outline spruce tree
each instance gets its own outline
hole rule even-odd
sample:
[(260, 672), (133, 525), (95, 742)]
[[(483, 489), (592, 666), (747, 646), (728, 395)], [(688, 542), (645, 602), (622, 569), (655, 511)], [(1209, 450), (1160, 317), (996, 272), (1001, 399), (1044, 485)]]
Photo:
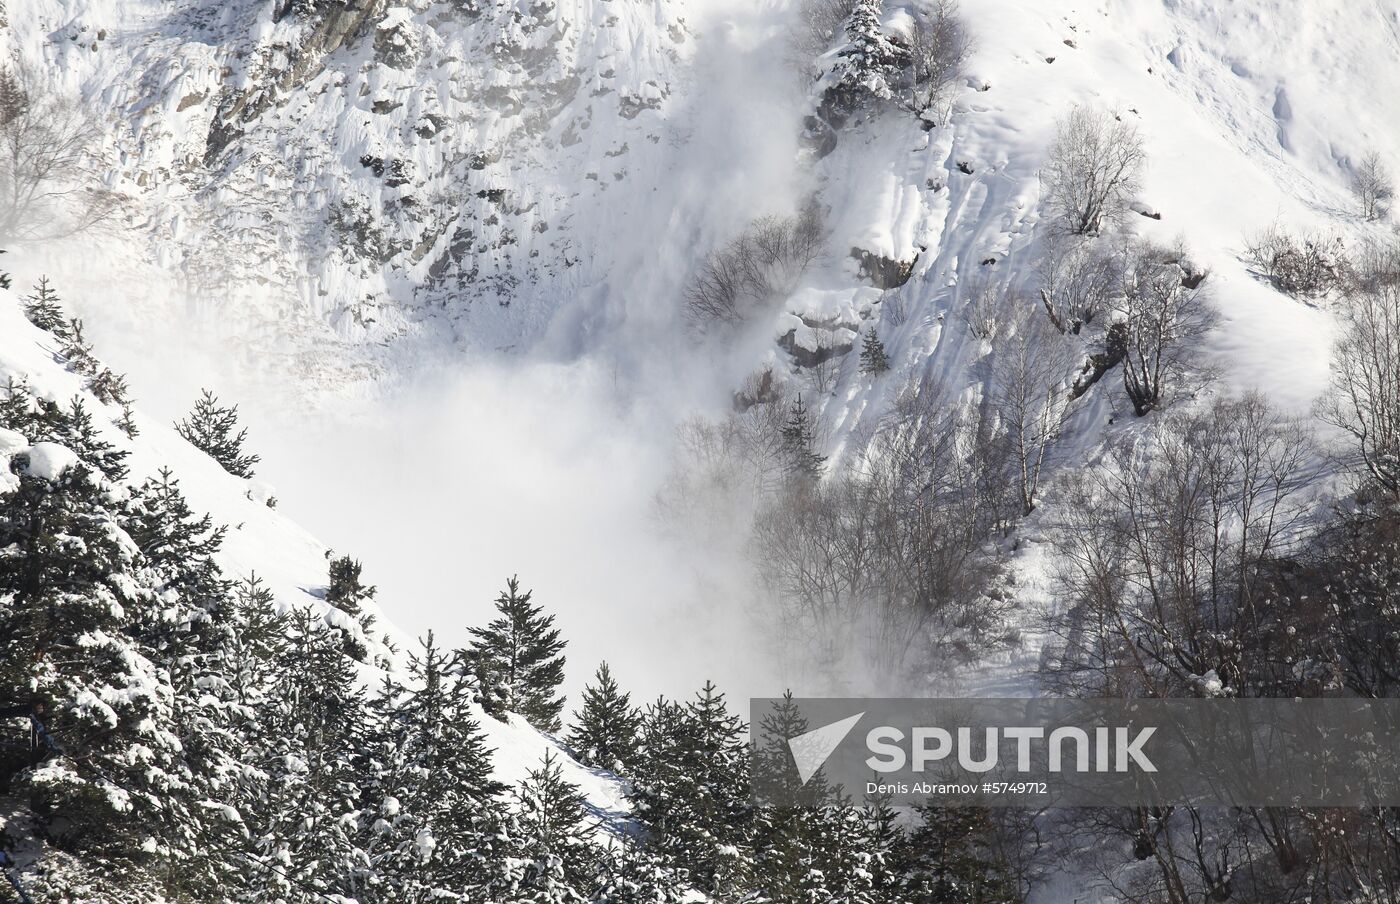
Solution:
[(799, 394), (790, 410), (788, 420), (781, 430), (782, 447), (787, 473), (791, 476), (813, 481), (819, 479), (823, 471), (826, 457), (816, 453), (816, 440), (811, 414)]
[(419, 651), (410, 656), (406, 685), (388, 677), (373, 706), (375, 726), (366, 749), (374, 768), (364, 818), (364, 846), (379, 892), (366, 885), (360, 899), (376, 893), (386, 900), (424, 901), (449, 900), (476, 879), (478, 868), (474, 852), (491, 829), (496, 796), (507, 790), (493, 779), (490, 758), (480, 727), (473, 717), (467, 680), (453, 670), (449, 655), (437, 647), (430, 632)]
[(625, 774), (635, 756), (640, 715), (632, 705), (628, 694), (621, 691), (612, 676), (608, 664), (604, 661), (596, 672), (595, 683), (586, 687), (583, 696), (583, 704), (576, 716), (576, 722), (565, 741), (581, 762), (609, 770), (617, 774)]
[(230, 596), (231, 582), (225, 579), (215, 560), (226, 530), (214, 527), (210, 516), (195, 516), (169, 469), (134, 490), (121, 513), (122, 525), (139, 550), (164, 605), (144, 612), (131, 629), (158, 668), (170, 676), (173, 728), (180, 740), (187, 796), (192, 804), (179, 811), (169, 807), (166, 830), (182, 855), (164, 860), (163, 887), (196, 898), (208, 897), (228, 885), (237, 872), (226, 848), (241, 823), (226, 808), (237, 800), (236, 776), (249, 747), (239, 735), (231, 679), (242, 655)]
[(87, 377), (93, 377), (97, 375), (101, 366), (94, 354), (93, 346), (86, 338), (82, 321), (72, 317), (60, 337), (62, 341), (59, 352), (60, 356), (65, 360), (69, 369), (74, 372)]
[[(54, 440), (67, 446), (100, 471), (108, 481), (124, 481), (130, 472), (125, 464), (128, 453), (124, 450), (119, 450), (102, 438), (80, 396), (75, 396), (70, 402), (68, 410), (59, 416), (59, 424)], [(45, 400), (38, 400), (41, 407), (53, 406)]]
[(991, 810), (973, 807), (921, 807), (921, 823), (908, 837), (905, 848), (903, 895), (912, 904), (998, 904), (1020, 900), (1019, 892), (1008, 865), (993, 843), (996, 828)]
[(156, 477), (147, 480), (133, 492), (127, 507), (126, 526), (148, 563), (160, 576), (162, 589), (174, 589), (193, 610), (189, 617), (199, 621), (212, 621), (224, 611), (231, 584), (223, 575), (215, 559), (228, 531), (223, 527), (215, 527), (210, 515), (196, 516), (181, 491), (179, 482), (168, 468), (162, 468)]
[(122, 416), (114, 424), (130, 439), (134, 439), (139, 435), (140, 431), (134, 420), (134, 412), (129, 402), (122, 404)]
[[(363, 603), (374, 599), (376, 591), (374, 586), (364, 584), (361, 579), (362, 564), (348, 555), (331, 558), (329, 567), (328, 584), (324, 597), (325, 603), (356, 620), (362, 635), (368, 635), (374, 625), (374, 617), (363, 612)], [(359, 661), (364, 661), (368, 653), (363, 641), (348, 629), (343, 629), (347, 653)]]
[(872, 325), (866, 334), (862, 344), (861, 360), (861, 372), (876, 375), (886, 372), (890, 367), (884, 346), (878, 335), (876, 328)]
[(41, 276), (38, 284), (34, 286), (32, 294), (24, 299), (24, 313), (30, 324), (65, 339), (68, 325), (57, 296), (46, 276)]
[(73, 854), (100, 872), (133, 876), (157, 863), (189, 855), (180, 844), (179, 822), (189, 815), (188, 779), (173, 724), (171, 679), (142, 641), (138, 626), (153, 621), (160, 602), (130, 537), (122, 529), (119, 509), (121, 494), (105, 483), (89, 463), (80, 460), (57, 474), (30, 474), (25, 454), (11, 462), (20, 485), (0, 498), (0, 549), (6, 549), (6, 566), (0, 569), (0, 699), (42, 702), (49, 732), (61, 749), (37, 767), (0, 777), (0, 782), (28, 801), (42, 834), (53, 844)]
[(188, 418), (175, 425), (177, 432), (189, 442), (212, 457), (227, 471), (234, 476), (250, 479), (254, 476), (253, 466), (261, 460), (259, 456), (244, 452), (247, 428), (238, 429), (237, 406), (225, 407), (219, 405), (217, 397), (206, 388)]
[(695, 888), (718, 899), (739, 896), (750, 881), (753, 834), (753, 813), (749, 798), (749, 757), (742, 720), (728, 712), (724, 697), (709, 681), (690, 703), (683, 705), (661, 700), (647, 710), (643, 721), (639, 755), (630, 795), (640, 819), (648, 826), (652, 846), (671, 870), (683, 871)]
[(67, 447), (110, 481), (122, 481), (128, 473), (124, 462), (128, 455), (126, 451), (117, 449), (100, 436), (80, 396), (74, 396), (66, 410), (54, 402), (35, 395), (26, 383), (10, 378), (4, 399), (0, 399), (0, 426), (21, 433), (32, 443), (54, 442)]
[(349, 894), (366, 867), (364, 854), (358, 843), (357, 818), (365, 784), (360, 755), (363, 748), (366, 714), (353, 661), (345, 654), (339, 637), (308, 609), (298, 609), (289, 617), (290, 633), (269, 698), (272, 706), (262, 714), (267, 729), (261, 747), (263, 790), (249, 808), (252, 868), (250, 874), (251, 900), (307, 900)]
[(869, 858), (870, 885), (872, 895), (876, 901), (896, 901), (904, 880), (901, 858), (904, 850), (905, 836), (900, 824), (900, 817), (892, 805), (890, 793), (877, 793), (867, 796), (861, 809), (861, 815)]
[(126, 377), (107, 368), (101, 366), (87, 383), (87, 387), (100, 402), (109, 405), (118, 405), (129, 410), (130, 400)]
[(287, 742), (283, 719), (270, 717), (286, 707), (282, 673), (291, 657), (291, 616), (278, 612), (273, 594), (255, 573), (234, 584), (230, 602), (232, 641), (221, 669), (224, 681), (213, 716), (219, 718), (238, 747), (237, 763), (227, 774), (232, 789), (224, 799), (238, 815), (238, 820), (209, 826), (220, 833), (210, 840), (210, 848), (224, 853), (226, 869), (232, 873), (226, 884), (238, 890), (243, 900), (260, 902), (276, 900), (276, 894), (293, 889), (288, 879), (277, 874), (286, 870), (268, 854), (275, 851), (267, 836), (275, 830), (282, 775), (296, 746)]
[(763, 898), (777, 901), (863, 901), (869, 899), (870, 877), (866, 835), (860, 813), (839, 797), (819, 772), (804, 783), (798, 775), (788, 741), (809, 731), (809, 725), (789, 691), (760, 721), (753, 768), (756, 781), (766, 788), (783, 789), (788, 799), (781, 805), (766, 807), (754, 815), (754, 884)]
[(516, 790), (517, 815), (516, 834), (519, 846), (516, 855), (528, 863), (515, 899), (541, 904), (563, 904), (585, 901), (584, 892), (591, 884), (595, 870), (594, 853), (583, 828), (584, 799), (577, 787), (564, 779), (557, 755), (547, 751), (540, 767), (531, 771)]
[(624, 842), (614, 842), (600, 849), (592, 900), (598, 904), (674, 904), (693, 899), (693, 893), (687, 888), (682, 874), (667, 868), (661, 858), (647, 850)]
[[(10, 289), (12, 285), (10, 274), (4, 271), (0, 271), (0, 289)], [(5, 254), (6, 250), (0, 249), (0, 254)]]
[(883, 0), (855, 0), (844, 25), (845, 44), (837, 54), (830, 78), (831, 84), (828, 95), (838, 116), (848, 115), (869, 98), (884, 99), (891, 96), (890, 81), (898, 75), (903, 54), (884, 32), (881, 26)]
[(564, 700), (557, 692), (564, 676), (565, 657), (561, 655), (566, 643), (553, 625), (554, 617), (543, 613), (541, 607), (531, 604), (531, 591), (521, 593), (518, 578), (513, 576), (495, 603), (500, 616), (483, 628), (472, 628), (473, 641), (462, 655), (464, 667), (475, 678), (480, 704), (495, 716), (509, 711), (519, 714), (537, 728), (551, 732), (559, 731)]

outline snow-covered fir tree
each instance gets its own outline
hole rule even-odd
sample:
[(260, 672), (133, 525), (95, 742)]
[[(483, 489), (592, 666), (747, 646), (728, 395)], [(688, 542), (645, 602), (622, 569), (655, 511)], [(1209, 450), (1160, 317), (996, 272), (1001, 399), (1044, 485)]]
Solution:
[(580, 761), (621, 774), (625, 773), (635, 756), (641, 715), (631, 702), (629, 694), (620, 690), (605, 661), (598, 668), (593, 682), (584, 689), (582, 705), (578, 711), (566, 742)]
[(817, 453), (817, 442), (812, 414), (799, 394), (790, 408), (788, 419), (781, 429), (782, 449), (785, 469), (789, 475), (807, 480), (815, 480), (821, 477), (827, 457)]
[(46, 276), (41, 276), (39, 281), (33, 288), (32, 293), (24, 299), (24, 312), (26, 319), (37, 327), (63, 338), (67, 330), (68, 323), (60, 304), (58, 296)]
[(133, 882), (168, 860), (187, 856), (173, 822), (187, 806), (189, 782), (174, 724), (171, 675), (159, 666), (143, 627), (163, 621), (162, 605), (137, 547), (121, 524), (121, 493), (96, 470), (56, 443), (39, 442), (11, 462), (20, 486), (0, 498), (0, 548), (6, 549), (6, 566), (0, 569), (0, 699), (32, 702), (43, 707), (45, 721), (58, 747), (39, 765), (10, 772), (2, 780), (39, 815), (37, 829), (43, 842), (80, 858), (85, 869), (127, 876)]
[(430, 633), (419, 650), (412, 653), (403, 683), (388, 675), (372, 706), (373, 726), (366, 744), (371, 770), (362, 821), (363, 845), (368, 862), (367, 880), (357, 888), (360, 901), (451, 901), (478, 882), (482, 873), (477, 851), (494, 830), (499, 805), (496, 799), (507, 789), (492, 778), (490, 755), (471, 707), (469, 681), (453, 667), (452, 655), (438, 647)]
[(603, 845), (597, 855), (598, 862), (593, 900), (603, 904), (677, 904), (688, 899), (691, 893), (677, 873), (667, 868), (661, 857), (642, 847), (620, 842)]
[(109, 481), (121, 481), (128, 475), (125, 462), (129, 454), (101, 437), (81, 396), (73, 396), (66, 408), (53, 401), (34, 394), (28, 385), (10, 378), (0, 400), (0, 426), (16, 431), (32, 442), (52, 442), (65, 446), (91, 467), (95, 468)]
[(841, 121), (869, 100), (883, 100), (891, 97), (891, 82), (897, 78), (906, 54), (885, 32), (882, 26), (884, 11), (882, 0), (855, 0), (843, 26), (844, 43), (836, 52), (827, 76), (824, 103), (829, 118)]
[(355, 677), (354, 662), (345, 652), (340, 637), (308, 609), (298, 609), (290, 615), (290, 634), (269, 699), (273, 705), (263, 716), (260, 758), (262, 789), (244, 816), (250, 831), (252, 867), (250, 901), (309, 901), (330, 895), (350, 893), (367, 868), (356, 836), (365, 777), (360, 753), (366, 729), (366, 707)]
[(996, 830), (993, 811), (976, 807), (930, 807), (919, 808), (920, 822), (904, 843), (902, 894), (911, 904), (965, 904), (1020, 899), (1015, 881), (1007, 863), (993, 842)]
[(697, 889), (724, 898), (746, 887), (750, 881), (753, 813), (750, 800), (749, 761), (743, 720), (729, 712), (723, 694), (710, 681), (686, 705), (662, 700), (647, 709), (643, 722), (631, 796), (638, 815), (650, 832), (650, 844), (668, 866)]
[(890, 368), (885, 348), (878, 334), (876, 327), (872, 325), (863, 339), (860, 360), (862, 373), (879, 375), (885, 372)]
[(69, 370), (90, 378), (99, 374), (100, 365), (94, 353), (93, 345), (86, 337), (83, 321), (76, 318), (70, 318), (67, 325), (59, 336), (61, 340), (59, 354), (65, 360)]
[(340, 629), (345, 636), (346, 649), (354, 659), (363, 661), (368, 653), (361, 636), (366, 635), (373, 629), (374, 617), (364, 611), (364, 603), (374, 599), (377, 590), (374, 586), (364, 584), (361, 579), (362, 563), (348, 556), (331, 557), (329, 565), (328, 585), (324, 597), (326, 603), (353, 619), (358, 627), (358, 634), (349, 626)]
[(182, 437), (217, 461), (230, 474), (249, 479), (254, 476), (253, 466), (261, 460), (259, 456), (244, 451), (247, 429), (238, 429), (237, 406), (221, 406), (213, 393), (206, 389), (187, 418), (176, 424), (176, 429)]
[(586, 900), (596, 872), (596, 853), (584, 826), (584, 799), (577, 787), (564, 778), (556, 754), (547, 752), (540, 766), (532, 770), (516, 790), (516, 812), (513, 826), (517, 845), (515, 854), (523, 867), (514, 899), (549, 904), (565, 904)]
[(768, 789), (782, 789), (787, 799), (780, 805), (765, 807), (754, 813), (753, 882), (765, 899), (776, 901), (872, 901), (869, 837), (860, 811), (839, 797), (820, 772), (803, 782), (797, 770), (787, 741), (810, 730), (790, 691), (761, 719), (753, 765), (755, 782)]
[(564, 701), (557, 691), (564, 676), (566, 642), (554, 626), (554, 616), (545, 614), (540, 606), (533, 604), (531, 591), (521, 592), (518, 578), (513, 576), (495, 603), (499, 616), (484, 627), (470, 629), (473, 639), (462, 655), (464, 666), (475, 679), (480, 703), (492, 714), (515, 712), (543, 731), (559, 731)]

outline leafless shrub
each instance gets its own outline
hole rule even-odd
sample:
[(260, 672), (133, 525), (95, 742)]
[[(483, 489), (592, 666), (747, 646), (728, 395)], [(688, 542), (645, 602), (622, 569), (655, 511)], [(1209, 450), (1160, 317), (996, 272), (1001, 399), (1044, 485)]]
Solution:
[(95, 115), (77, 102), (61, 96), (25, 71), (0, 71), (0, 242), (53, 239), (79, 232), (106, 217), (114, 209), (114, 196), (99, 187), (93, 178), (89, 159), (100, 143), (101, 134)]
[(1340, 236), (1316, 232), (1307, 232), (1295, 235), (1277, 223), (1245, 238), (1245, 259), (1258, 273), (1271, 281), (1280, 291), (1295, 297), (1314, 297), (1324, 295), (1340, 285), (1348, 276), (1349, 266), (1344, 243)]
[(1097, 235), (1109, 223), (1120, 219), (1132, 195), (1139, 190), (1141, 174), (1146, 162), (1146, 154), (1140, 134), (1135, 126), (1104, 112), (1086, 106), (1076, 106), (1057, 125), (1056, 135), (1041, 173), (1048, 208), (1064, 229), (1079, 235)]
[(1390, 172), (1377, 152), (1373, 150), (1366, 154), (1354, 169), (1349, 187), (1360, 203), (1363, 215), (1368, 221), (1377, 219), (1382, 215), (1384, 206), (1394, 196), (1394, 183)]
[(1070, 405), (1070, 380), (1074, 362), (1064, 339), (1058, 334), (1046, 335), (1035, 327), (1038, 322), (1030, 306), (1020, 308), (1012, 323), (1014, 331), (996, 358), (993, 388), (993, 400), (1010, 443), (1020, 496), (1022, 514), (1030, 514), (1036, 505), (1041, 475), (1049, 447), (1059, 434)]
[(1006, 601), (994, 589), (999, 566), (986, 544), (1005, 522), (1008, 512), (1005, 445), (990, 441), (991, 426), (973, 413), (950, 414), (926, 392), (908, 395), (876, 435), (858, 465), (797, 493), (783, 494), (760, 514), (754, 529), (754, 554), (764, 583), (785, 608), (788, 620), (814, 638), (838, 638), (848, 648), (854, 640), (866, 664), (896, 678), (916, 662), (922, 670), (954, 667), (1006, 641)]
[(818, 204), (812, 200), (794, 217), (766, 217), (757, 221), (722, 249), (709, 255), (685, 293), (687, 312), (693, 323), (702, 326), (712, 323), (735, 324), (743, 321), (761, 307), (790, 293), (811, 264), (822, 255), (825, 238), (822, 213)]
[(1000, 308), (1002, 304), (1001, 288), (990, 278), (975, 278), (969, 290), (967, 300), (964, 305), (964, 315), (970, 332), (979, 339), (990, 340), (996, 337), (999, 327)]
[(1121, 283), (1122, 273), (1122, 255), (1113, 253), (1096, 243), (1072, 236), (1052, 233), (1036, 268), (1039, 279), (1041, 301), (1052, 324), (1062, 333), (1078, 334), (1084, 325), (1091, 323), (1106, 307)]
[(1213, 316), (1191, 267), (1179, 250), (1142, 243), (1129, 248), (1125, 261), (1121, 292), (1114, 300), (1115, 315), (1123, 325), (1124, 354), (1122, 363), (1125, 389), (1139, 417), (1159, 406), (1169, 385), (1182, 376), (1195, 343), (1213, 324)]
[(892, 96), (896, 104), (927, 122), (933, 123), (945, 118), (950, 92), (964, 73), (971, 50), (971, 40), (960, 14), (956, 0), (936, 0), (931, 9), (911, 8), (913, 23), (907, 39), (907, 55), (904, 71)]
[(891, 297), (888, 294), (881, 304), (880, 310), (882, 321), (892, 327), (902, 326), (907, 320), (907, 308), (902, 298), (897, 296)]
[(818, 397), (824, 396), (834, 391), (845, 357), (837, 352), (837, 342), (834, 329), (827, 326), (814, 327), (815, 341), (815, 363), (806, 369), (811, 387)]
[(1350, 259), (1346, 272), (1346, 294), (1352, 294), (1376, 290), (1381, 288), (1400, 286), (1400, 241), (1391, 240), (1387, 242), (1370, 242), (1362, 245)]
[(1376, 485), (1392, 498), (1400, 499), (1400, 284), (1379, 281), (1370, 288), (1359, 290), (1345, 300), (1340, 335), (1333, 350), (1331, 391), (1319, 402), (1318, 414), (1323, 420), (1340, 428), (1351, 437), (1365, 469)]

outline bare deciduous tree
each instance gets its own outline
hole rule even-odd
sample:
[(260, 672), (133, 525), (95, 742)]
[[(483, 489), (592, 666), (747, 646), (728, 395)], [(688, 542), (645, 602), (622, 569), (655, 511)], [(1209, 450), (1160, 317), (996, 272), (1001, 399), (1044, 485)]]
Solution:
[(1319, 404), (1319, 416), (1351, 435), (1364, 467), (1376, 484), (1389, 495), (1400, 500), (1400, 284), (1378, 279), (1370, 288), (1358, 290), (1347, 299), (1342, 315), (1342, 328), (1333, 353), (1331, 390)]
[(964, 72), (971, 49), (971, 41), (955, 0), (937, 0), (930, 9), (911, 10), (913, 23), (907, 38), (907, 60), (901, 83), (893, 93), (895, 103), (931, 125), (945, 118), (949, 92)]
[(1064, 340), (1058, 335), (1045, 335), (1035, 328), (1038, 321), (1030, 306), (1023, 306), (1013, 320), (1014, 332), (997, 357), (993, 397), (1012, 449), (1023, 514), (1030, 514), (1036, 505), (1041, 476), (1048, 449), (1061, 430), (1070, 403), (1069, 378), (1072, 372), (1072, 360)]
[[(1303, 611), (1323, 594), (1296, 589), (1305, 522), (1317, 505), (1307, 491), (1314, 481), (1312, 438), (1300, 422), (1278, 414), (1256, 395), (1216, 402), (1208, 411), (1165, 417), (1152, 432), (1114, 447), (1102, 465), (1068, 478), (1054, 533), (1062, 614), (1051, 619), (1060, 644), (1048, 661), (1046, 679), (1061, 691), (1088, 697), (1288, 697), (1317, 694), (1314, 671), (1328, 672), (1338, 635), (1325, 629), (1312, 631)], [(1206, 900), (1280, 901), (1304, 900), (1269, 887), (1281, 875), (1311, 873), (1299, 868), (1308, 821), (1284, 810), (1180, 807), (1100, 811), (1101, 829), (1132, 843), (1136, 857), (1151, 867), (1135, 875), (1108, 876), (1126, 901), (1190, 903)], [(1252, 894), (1231, 895), (1231, 877), (1247, 875)], [(1249, 853), (1246, 840), (1269, 857)], [(1319, 611), (1343, 611), (1324, 602)]]
[[(1298, 526), (1311, 507), (1302, 492), (1310, 481), (1311, 438), (1301, 424), (1274, 411), (1258, 396), (1218, 402), (1206, 413), (1171, 416), (1145, 438), (1113, 448), (1103, 465), (1067, 480), (1055, 532), (1060, 565), (1059, 588), (1066, 597), (1060, 629), (1066, 645), (1051, 673), (1069, 691), (1090, 696), (1201, 696), (1256, 685), (1276, 663), (1262, 655), (1256, 632), (1271, 597), (1266, 580), (1271, 560), (1299, 540)], [(1201, 680), (1212, 672), (1220, 682), (1218, 688)], [(1277, 675), (1287, 681), (1287, 667)]]
[(1062, 333), (1077, 334), (1107, 307), (1111, 298), (1121, 283), (1122, 256), (1105, 250), (1092, 241), (1069, 235), (1051, 233), (1036, 268), (1039, 279), (1041, 301), (1052, 324)]
[(0, 71), (0, 242), (51, 239), (75, 233), (105, 218), (114, 208), (114, 197), (95, 183), (90, 157), (101, 140), (96, 118), (79, 103), (59, 95), (34, 77), (21, 70), (14, 72)]
[(1392, 198), (1394, 193), (1394, 183), (1391, 175), (1378, 152), (1372, 150), (1365, 155), (1353, 170), (1350, 186), (1361, 205), (1363, 215), (1369, 220), (1378, 219), (1382, 214), (1384, 204)]
[(766, 217), (757, 221), (722, 249), (709, 255), (685, 293), (688, 316), (701, 327), (714, 322), (732, 324), (741, 322), (766, 303), (790, 293), (808, 268), (823, 253), (825, 237), (821, 208), (811, 200), (797, 215), (790, 217)]
[(1125, 345), (1122, 364), (1125, 389), (1139, 417), (1158, 407), (1169, 384), (1182, 375), (1195, 340), (1204, 334), (1213, 321), (1212, 313), (1195, 277), (1180, 250), (1140, 243), (1129, 249), (1125, 263), (1121, 293), (1114, 301), (1115, 312), (1123, 325)]
[(1059, 123), (1046, 163), (1041, 172), (1048, 207), (1064, 228), (1075, 234), (1087, 235), (1098, 234), (1106, 224), (1120, 218), (1131, 196), (1138, 191), (1147, 156), (1137, 127), (1109, 114), (1086, 106), (1076, 106)]
[(810, 66), (813, 60), (829, 51), (855, 6), (855, 0), (803, 0), (799, 9), (798, 25), (792, 37), (793, 49), (804, 67)]
[(832, 641), (864, 658), (860, 664), (896, 680), (907, 667), (917, 665), (923, 674), (965, 663), (1006, 640), (1005, 601), (992, 589), (999, 566), (986, 544), (1008, 517), (1010, 483), (1004, 444), (993, 441), (990, 425), (973, 411), (951, 412), (928, 389), (907, 395), (872, 439), (862, 460), (801, 492), (780, 495), (760, 515), (755, 524), (754, 553), (761, 577), (784, 609), (786, 621), (826, 650)]

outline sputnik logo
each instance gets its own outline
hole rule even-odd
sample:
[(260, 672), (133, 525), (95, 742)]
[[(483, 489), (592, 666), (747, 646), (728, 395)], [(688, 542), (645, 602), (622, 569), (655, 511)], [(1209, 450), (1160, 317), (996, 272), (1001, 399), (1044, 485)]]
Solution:
[(839, 745), (866, 713), (862, 712), (857, 714), (791, 738), (787, 740), (803, 786), (816, 774)]

